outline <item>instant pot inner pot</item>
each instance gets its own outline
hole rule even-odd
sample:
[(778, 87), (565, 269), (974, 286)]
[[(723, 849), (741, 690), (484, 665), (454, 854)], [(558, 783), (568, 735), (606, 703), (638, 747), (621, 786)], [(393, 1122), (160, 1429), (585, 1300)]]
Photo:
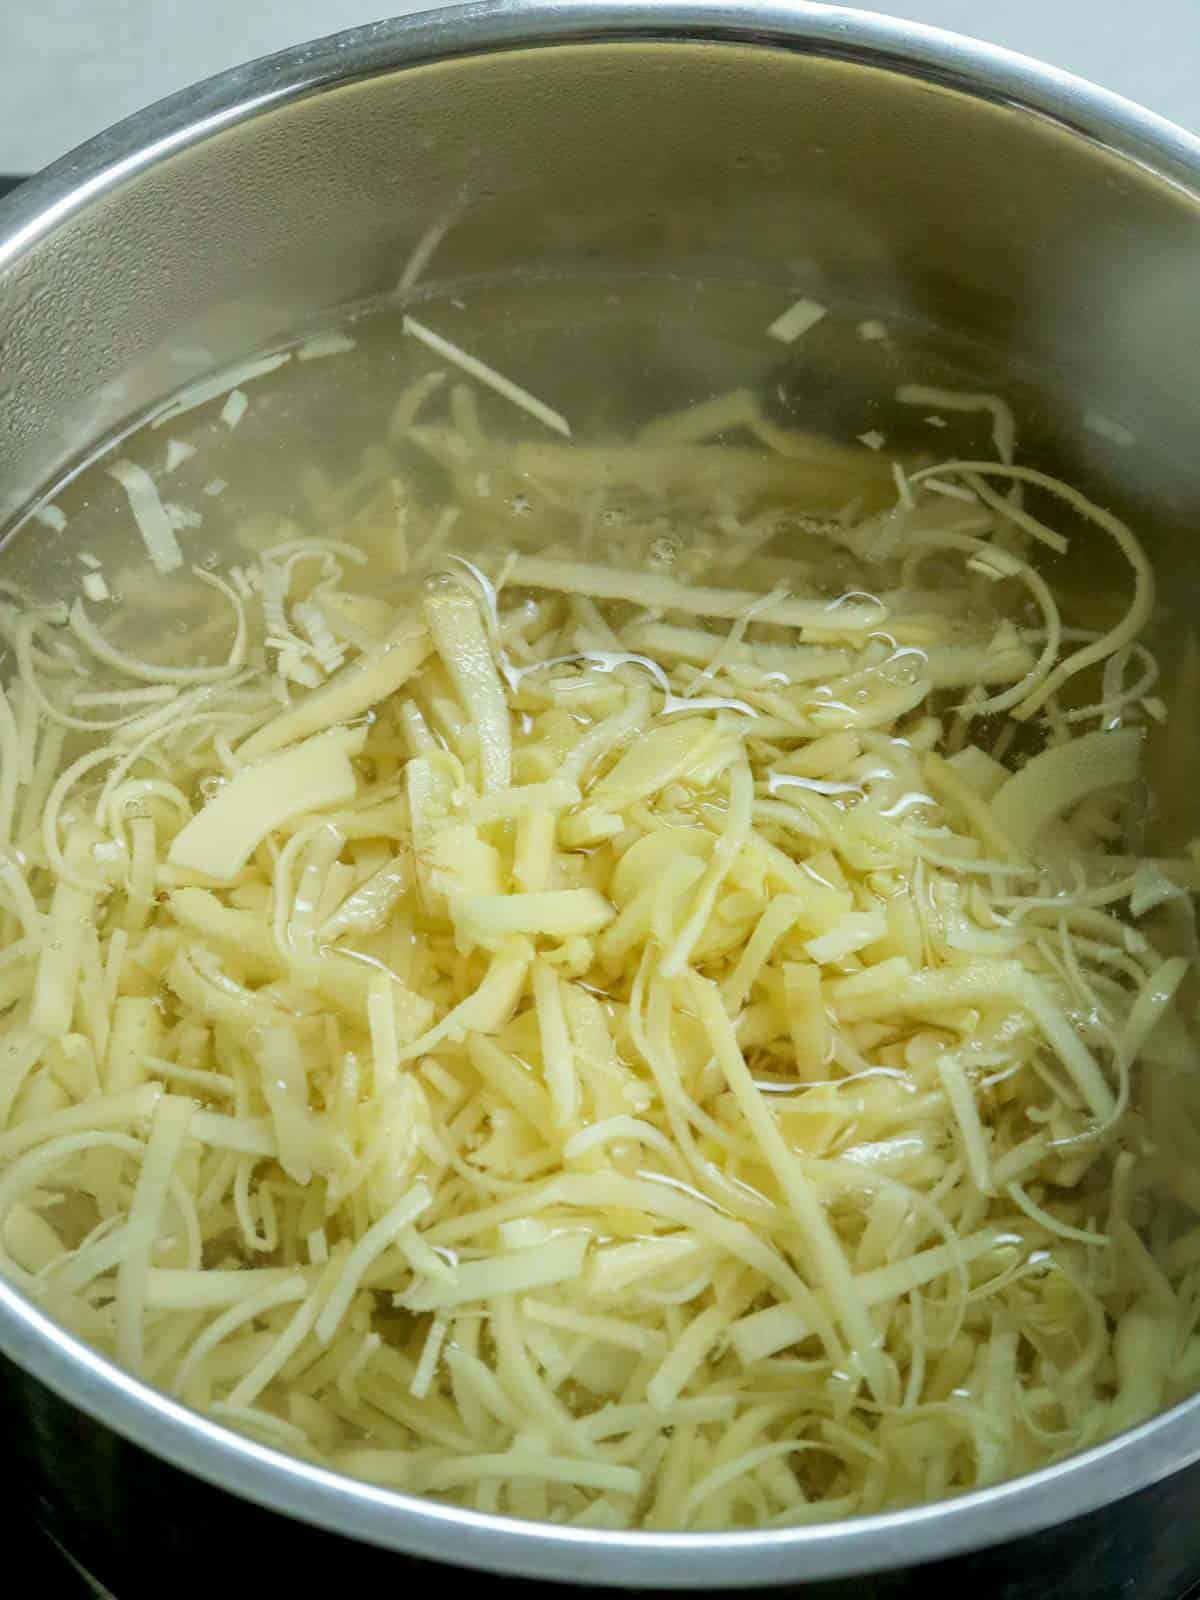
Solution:
[[(426, 278), (484, 293), (488, 280), (524, 274), (632, 277), (766, 285), (848, 311), (790, 352), (764, 343), (763, 363), (777, 363), (774, 402), (789, 419), (842, 434), (852, 392), (881, 405), (898, 382), (953, 382), (1000, 388), (1015, 402), (1026, 455), (1136, 514), (1155, 540), (1190, 526), (1197, 506), (1183, 472), (1194, 449), (1200, 381), (1200, 298), (1194, 290), (1200, 207), (1188, 191), (1043, 115), (863, 60), (748, 44), (639, 43), (519, 49), (388, 70), (284, 99), (167, 150), (69, 212), (0, 275), (3, 357), (0, 373), (0, 528), (17, 520), (42, 487), (180, 385), (356, 304), (394, 294), (418, 241), (442, 232)], [(102, 1518), (90, 1493), (71, 1498), (92, 1547), (141, 1520), (121, 1489), (146, 1480), (147, 1456), (134, 1475), (105, 1469)], [(70, 1414), (56, 1402), (28, 1404), (12, 1397), (30, 1481), (50, 1480), (44, 1455), (62, 1449)], [(660, 355), (673, 404), (711, 394), (711, 369), (681, 345)], [(584, 327), (563, 323), (537, 331), (541, 359), (605, 368)], [(892, 337), (875, 347), (855, 333), (859, 317), (883, 320)], [(91, 1424), (78, 1424), (83, 1456), (98, 1461)], [(178, 1552), (195, 1542), (173, 1531)]]

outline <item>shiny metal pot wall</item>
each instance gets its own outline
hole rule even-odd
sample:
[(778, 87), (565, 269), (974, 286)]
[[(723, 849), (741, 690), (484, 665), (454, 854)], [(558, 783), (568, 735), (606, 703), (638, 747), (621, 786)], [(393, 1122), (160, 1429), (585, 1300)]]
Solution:
[[(142, 113), (68, 157), (0, 207), (0, 525), (19, 514), (41, 482), (180, 382), (179, 349), (202, 345), (219, 364), (340, 306), (392, 289), (423, 231), (452, 221), (436, 260), (445, 278), (588, 263), (766, 277), (862, 299), (878, 314), (955, 328), (1011, 371), (1043, 373), (1047, 411), (1060, 390), (1155, 441), (1160, 464), (1187, 463), (1200, 420), (1200, 146), (1174, 128), (1074, 80), (988, 48), (862, 13), (800, 4), (528, 4), (512, 0), (372, 26), (237, 70)], [(310, 1584), (323, 1561), (336, 1560), (338, 1581), (397, 1578), (405, 1554), (596, 1586), (699, 1587), (792, 1583), (829, 1595), (903, 1595), (944, 1577), (1008, 1597), (1174, 1596), (1200, 1551), (1186, 1508), (1200, 1483), (1200, 1400), (1037, 1476), (937, 1506), (830, 1527), (719, 1536), (617, 1534), (521, 1525), (429, 1504), (331, 1476), (226, 1433), (117, 1373), (0, 1285), (0, 1407), (6, 1443), (49, 1516), (121, 1593), (211, 1593), (218, 1584)], [(1166, 517), (1190, 510), (1187, 473), (1176, 474)]]

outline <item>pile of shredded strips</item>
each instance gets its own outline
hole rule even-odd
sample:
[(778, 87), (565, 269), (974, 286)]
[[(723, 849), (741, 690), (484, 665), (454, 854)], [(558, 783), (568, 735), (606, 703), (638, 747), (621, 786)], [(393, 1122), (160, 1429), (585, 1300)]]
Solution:
[[(13, 668), (0, 699), (0, 1237), (3, 1273), (80, 1336), (172, 1395), (272, 1445), (387, 1485), (515, 1516), (610, 1528), (695, 1529), (797, 1524), (937, 1498), (1037, 1467), (1139, 1421), (1200, 1383), (1200, 1124), (1191, 1098), (1195, 860), (1136, 855), (1147, 734), (1166, 716), (1142, 633), (1153, 612), (1152, 572), (1132, 532), (1071, 489), (1014, 463), (1007, 410), (989, 397), (902, 390), (918, 406), (993, 411), (997, 458), (926, 465), (780, 431), (744, 392), (666, 418), (614, 449), (485, 434), (471, 389), (436, 372), (405, 393), (393, 420), (391, 467), (331, 498), (324, 525), (244, 529), (245, 563), (171, 578), (217, 592), (230, 620), (139, 655), (120, 641), (139, 575), (120, 578), (126, 606), (36, 605), (7, 585), (0, 626)], [(1122, 555), (1128, 582), (1106, 628), (1071, 626), (1050, 583), (1063, 526)], [(119, 462), (115, 473), (161, 569), (181, 559), (149, 471)], [(446, 496), (436, 505), (396, 468), (400, 446), (437, 464)]]

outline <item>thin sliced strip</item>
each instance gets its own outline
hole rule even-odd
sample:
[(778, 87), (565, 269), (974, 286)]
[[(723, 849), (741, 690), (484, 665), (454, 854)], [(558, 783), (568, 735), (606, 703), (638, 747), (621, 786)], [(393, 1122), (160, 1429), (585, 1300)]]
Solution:
[(322, 1344), (328, 1344), (346, 1313), (363, 1277), (374, 1260), (390, 1244), (428, 1208), (432, 1198), (427, 1185), (419, 1180), (406, 1196), (368, 1228), (350, 1252), (314, 1325), (314, 1332)]
[(853, 634), (877, 628), (887, 620), (888, 611), (882, 601), (864, 604), (853, 599), (824, 601), (785, 596), (772, 602), (766, 594), (693, 585), (652, 572), (635, 572), (552, 558), (517, 555), (507, 568), (507, 583), (610, 600), (625, 600), (656, 609), (737, 620), (747, 610), (754, 609), (758, 621)]
[(433, 351), (555, 432), (571, 437), (571, 426), (564, 417), (526, 390), (416, 319), (406, 315), (403, 320), (404, 331)]
[(118, 1359), (132, 1372), (140, 1371), (143, 1357), (145, 1296), (152, 1249), (157, 1236), (171, 1178), (195, 1109), (192, 1101), (173, 1095), (163, 1095), (157, 1104), (152, 1119), (143, 1162), (129, 1210), (127, 1227), (137, 1246), (122, 1259), (117, 1277), (115, 1313), (115, 1346)]
[(291, 351), (285, 351), (257, 358), (239, 367), (226, 370), (189, 388), (151, 419), (150, 427), (158, 428), (186, 413), (225, 395), (234, 389), (276, 370), (291, 359)]
[(1036, 755), (1002, 785), (991, 801), (991, 813), (1003, 835), (1028, 855), (1043, 828), (1093, 791), (1133, 783), (1139, 775), (1145, 735), (1139, 728), (1090, 732)]
[(153, 481), (145, 469), (128, 460), (117, 460), (106, 470), (125, 490), (133, 516), (155, 568), (163, 575), (182, 567), (184, 559), (174, 528), (160, 499)]
[(710, 981), (693, 976), (688, 983), (692, 1000), (708, 1032), (722, 1072), (765, 1157), (776, 1176), (802, 1234), (813, 1272), (823, 1283), (850, 1347), (856, 1352), (875, 1394), (882, 1399), (889, 1392), (872, 1324), (841, 1245), (799, 1162), (788, 1148), (773, 1117), (748, 1070), (718, 990)]
[(192, 1380), (209, 1354), (233, 1332), (269, 1311), (304, 1298), (309, 1290), (309, 1283), (303, 1276), (292, 1274), (283, 1277), (281, 1281), (269, 1284), (237, 1301), (214, 1319), (192, 1345), (172, 1380), (171, 1394), (184, 1397)]

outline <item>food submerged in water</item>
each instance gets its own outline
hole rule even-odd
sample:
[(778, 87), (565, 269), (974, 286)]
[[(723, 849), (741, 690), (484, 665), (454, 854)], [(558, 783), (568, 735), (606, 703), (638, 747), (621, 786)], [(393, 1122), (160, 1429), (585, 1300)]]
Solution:
[[(357, 481), (327, 489), (314, 527), (250, 519), (236, 559), (190, 571), (188, 516), (165, 501), (167, 474), (127, 460), (110, 468), (147, 555), (113, 579), (91, 558), (80, 596), (40, 605), (9, 584), (0, 621), (12, 663), (0, 704), (0, 1004), (0, 1237), (5, 1275), (82, 1337), (172, 1395), (260, 1439), (352, 1474), (491, 1511), (598, 1527), (693, 1529), (796, 1524), (937, 1498), (1030, 1470), (1142, 1420), (1200, 1383), (1200, 1111), (1195, 1090), (1194, 857), (1144, 853), (1146, 749), (1170, 709), (1155, 696), (1153, 573), (1130, 529), (1075, 491), (1015, 462), (1007, 410), (993, 398), (913, 389), (900, 399), (935, 412), (982, 406), (995, 419), (995, 458), (939, 461), (836, 446), (775, 425), (747, 390), (666, 417), (610, 448), (560, 441), (568, 420), (478, 364), (468, 373), (529, 414), (516, 441), (482, 426), (458, 347), (410, 327), (446, 364), (412, 384)], [(1112, 613), (1080, 621), (1059, 582), (1067, 539), (1120, 560), (1125, 594)], [(174, 594), (223, 608), (164, 637), (145, 616)], [(202, 397), (232, 429), (249, 403), (210, 384)], [(169, 471), (197, 452), (172, 440)]]

